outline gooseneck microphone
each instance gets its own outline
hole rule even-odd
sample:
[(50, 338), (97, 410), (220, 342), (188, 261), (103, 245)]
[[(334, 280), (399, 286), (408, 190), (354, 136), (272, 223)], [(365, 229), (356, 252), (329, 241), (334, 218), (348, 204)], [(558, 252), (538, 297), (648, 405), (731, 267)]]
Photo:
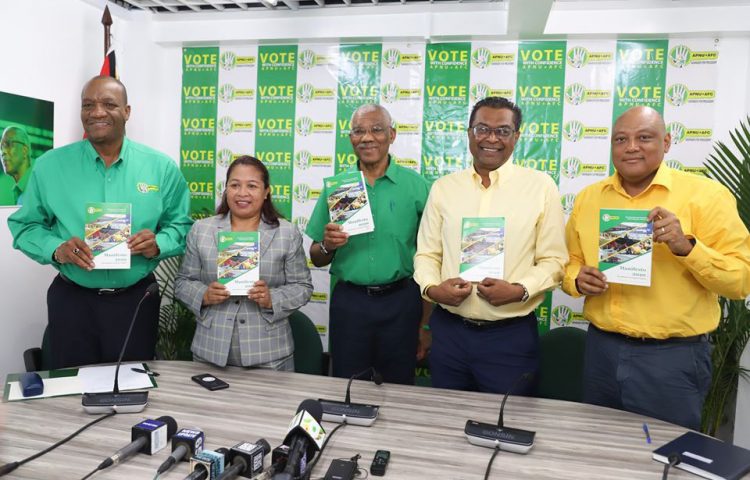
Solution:
[(681, 458), (680, 454), (676, 452), (671, 452), (667, 457), (668, 462), (664, 467), (663, 471), (662, 480), (667, 480), (669, 470), (677, 465), (681, 463)]
[(181, 460), (187, 460), (192, 456), (202, 452), (205, 439), (205, 435), (200, 429), (185, 429), (183, 428), (172, 437), (172, 452), (168, 459), (164, 461), (157, 471), (158, 476), (170, 469), (177, 462)]
[(525, 454), (533, 447), (534, 442), (535, 432), (531, 431), (513, 428), (509, 428), (504, 426), (503, 416), (505, 404), (512, 391), (523, 381), (527, 381), (534, 377), (532, 372), (526, 372), (520, 376), (506, 393), (502, 401), (497, 425), (479, 422), (472, 420), (467, 420), (464, 431), (466, 437), (469, 443), (479, 446), (490, 448), (500, 449), (511, 452)]
[(298, 408), (297, 413), (290, 423), (284, 443), (290, 447), (287, 461), (283, 471), (274, 475), (272, 480), (291, 480), (304, 475), (308, 463), (314, 456), (316, 451), (321, 448), (326, 435), (320, 423), (322, 416), (322, 407), (317, 400), (307, 399), (302, 402)]
[(252, 478), (263, 471), (263, 457), (271, 451), (270, 445), (265, 439), (261, 438), (254, 443), (242, 442), (236, 445), (229, 450), (228, 455), (229, 465), (216, 480), (232, 480), (240, 476), (244, 478)]
[(158, 284), (154, 282), (147, 287), (146, 291), (136, 307), (135, 312), (131, 320), (117, 363), (115, 370), (113, 392), (97, 393), (84, 393), (82, 396), (82, 405), (85, 412), (92, 414), (107, 413), (114, 410), (118, 413), (136, 413), (142, 411), (148, 403), (148, 391), (120, 393), (118, 379), (120, 366), (130, 338), (134, 324), (141, 306), (146, 299), (154, 295), (158, 296), (159, 290)]
[(131, 431), (131, 442), (100, 463), (96, 470), (101, 470), (120, 463), (126, 459), (138, 453), (143, 453), (151, 455), (166, 447), (168, 442), (172, 437), (177, 429), (177, 423), (171, 416), (163, 416), (153, 420), (145, 420), (134, 426)]
[(341, 423), (365, 426), (371, 426), (377, 418), (379, 410), (379, 405), (352, 403), (350, 391), (353, 380), (361, 378), (367, 374), (371, 373), (369, 380), (378, 385), (383, 384), (383, 376), (372, 367), (370, 367), (365, 370), (354, 375), (350, 378), (347, 387), (344, 402), (333, 400), (323, 399), (319, 399), (323, 409), (323, 420), (337, 423)]
[(352, 376), (349, 381), (347, 386), (345, 400), (345, 405), (350, 405), (351, 403), (350, 391), (352, 383), (355, 378), (360, 379), (366, 374), (371, 372), (370, 380), (374, 382), (376, 385), (380, 385), (383, 383), (383, 379), (382, 375), (375, 370), (374, 367), (369, 367), (369, 368)]

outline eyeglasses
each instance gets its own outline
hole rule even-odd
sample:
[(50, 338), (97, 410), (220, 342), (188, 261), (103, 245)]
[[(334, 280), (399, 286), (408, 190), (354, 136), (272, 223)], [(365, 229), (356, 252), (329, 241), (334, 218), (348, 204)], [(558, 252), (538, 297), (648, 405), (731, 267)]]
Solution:
[(363, 137), (369, 133), (374, 137), (384, 137), (386, 133), (386, 128), (380, 125), (376, 125), (368, 129), (360, 127), (355, 127), (351, 129), (350, 134), (350, 138), (358, 139)]
[(491, 128), (485, 125), (477, 125), (471, 128), (475, 137), (479, 140), (487, 138), (494, 132), (496, 138), (503, 139), (508, 139), (512, 134), (516, 132), (514, 129), (506, 126), (495, 128)]

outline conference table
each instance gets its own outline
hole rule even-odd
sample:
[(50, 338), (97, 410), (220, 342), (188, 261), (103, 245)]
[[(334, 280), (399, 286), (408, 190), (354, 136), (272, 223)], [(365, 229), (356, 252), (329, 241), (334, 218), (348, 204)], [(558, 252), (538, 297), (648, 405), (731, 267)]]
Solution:
[[(283, 441), (289, 423), (304, 399), (343, 400), (348, 379), (233, 367), (219, 368), (195, 362), (149, 361), (149, 367), (160, 374), (157, 388), (150, 390), (148, 407), (140, 413), (116, 415), (101, 421), (61, 447), (20, 467), (5, 478), (28, 479), (79, 479), (95, 468), (102, 460), (130, 442), (130, 428), (144, 419), (168, 415), (177, 420), (178, 428), (197, 427), (206, 433), (206, 448), (214, 449), (265, 438), (273, 448)], [(502, 395), (387, 384), (354, 380), (351, 391), (352, 402), (380, 405), (379, 417), (371, 427), (345, 425), (332, 436), (311, 478), (323, 478), (332, 460), (361, 454), (359, 465), (367, 470), (378, 448), (392, 452), (385, 479), (482, 479), (493, 450), (468, 444), (463, 432), (466, 419), (496, 423)], [(651, 460), (651, 450), (685, 432), (684, 428), (631, 413), (584, 404), (547, 399), (510, 396), (504, 412), (505, 426), (537, 431), (535, 445), (527, 455), (500, 451), (495, 459), (489, 479), (659, 479), (664, 465)], [(95, 418), (82, 411), (80, 395), (0, 403), (0, 464), (21, 460), (53, 444)], [(169, 452), (166, 448), (153, 456), (137, 454), (123, 463), (97, 473), (92, 479), (152, 479)], [(193, 375), (210, 372), (230, 384), (227, 390), (209, 391), (190, 380)], [(184, 478), (189, 472), (188, 463), (180, 463), (159, 478), (166, 480)], [(673, 470), (669, 478), (697, 478), (685, 472)], [(648, 422), (652, 443), (647, 444), (642, 423)], [(323, 421), (323, 426), (329, 433), (337, 424)], [(270, 465), (270, 454), (264, 464)]]

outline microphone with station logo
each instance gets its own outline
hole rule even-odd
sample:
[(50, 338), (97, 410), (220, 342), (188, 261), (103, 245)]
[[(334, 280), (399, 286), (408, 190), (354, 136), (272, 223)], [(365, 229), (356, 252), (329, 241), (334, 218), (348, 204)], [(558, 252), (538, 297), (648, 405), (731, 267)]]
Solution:
[(369, 380), (380, 386), (383, 382), (383, 376), (372, 367), (369, 368), (352, 376), (348, 383), (344, 402), (324, 399), (318, 399), (323, 409), (323, 420), (338, 423), (343, 423), (364, 426), (371, 426), (377, 418), (379, 410), (379, 405), (352, 403), (350, 393), (351, 386), (354, 379), (360, 379), (370, 374)]
[(99, 465), (95, 471), (101, 470), (120, 463), (126, 459), (138, 453), (143, 453), (151, 455), (165, 448), (177, 429), (176, 421), (171, 416), (163, 416), (153, 420), (145, 420), (132, 427), (131, 434), (131, 443), (117, 451), (116, 453), (106, 459)]
[(507, 392), (503, 398), (501, 406), (497, 425), (479, 422), (472, 420), (467, 420), (464, 432), (467, 439), (471, 444), (489, 448), (496, 448), (511, 452), (525, 454), (533, 447), (536, 432), (513, 428), (505, 427), (503, 417), (505, 404), (512, 391), (523, 381), (528, 381), (533, 377), (533, 373), (527, 372), (520, 376)]
[(177, 462), (183, 460), (188, 460), (192, 456), (199, 453), (203, 450), (205, 439), (204, 433), (198, 429), (187, 429), (183, 428), (172, 437), (172, 452), (168, 459), (164, 461), (157, 471), (158, 476), (170, 469)]
[(326, 435), (325, 431), (320, 424), (322, 416), (322, 408), (319, 402), (308, 398), (302, 402), (298, 408), (297, 413), (290, 423), (286, 437), (283, 443), (289, 446), (288, 457), (283, 471), (274, 475), (272, 480), (290, 480), (300, 477), (305, 474), (308, 464), (314, 456), (316, 451), (320, 450), (323, 445)]
[(261, 438), (254, 443), (242, 442), (232, 447), (228, 453), (228, 464), (225, 468), (224, 472), (219, 476), (217, 480), (233, 480), (239, 476), (245, 478), (253, 478), (258, 476), (263, 470), (264, 456), (270, 452), (270, 445), (265, 439)]

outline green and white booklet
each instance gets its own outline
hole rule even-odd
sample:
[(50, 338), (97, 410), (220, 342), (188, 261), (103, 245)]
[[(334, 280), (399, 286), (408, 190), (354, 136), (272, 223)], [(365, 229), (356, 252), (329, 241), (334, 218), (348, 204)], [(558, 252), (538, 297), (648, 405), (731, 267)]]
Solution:
[(84, 240), (93, 253), (95, 269), (129, 269), (131, 265), (131, 254), (126, 242), (131, 234), (131, 204), (125, 203), (87, 203), (86, 207), (84, 235)]
[(260, 249), (259, 232), (239, 232), (225, 231), (218, 233), (217, 277), (219, 282), (227, 288), (231, 295), (244, 296), (248, 295), (248, 290), (254, 286), (255, 282), (259, 280), (259, 271)]
[(651, 286), (653, 238), (652, 224), (647, 219), (649, 210), (613, 209), (600, 209), (599, 228), (599, 269), (606, 277), (608, 283), (613, 283), (640, 286)]
[(503, 279), (504, 271), (504, 253), (505, 217), (463, 217), (462, 222), (460, 259), (459, 276), (467, 281), (480, 282), (486, 278)]
[(327, 201), (331, 223), (343, 225), (343, 231), (351, 235), (374, 232), (374, 224), (364, 177), (361, 171), (345, 172), (335, 176), (324, 179), (326, 189), (329, 193)]

